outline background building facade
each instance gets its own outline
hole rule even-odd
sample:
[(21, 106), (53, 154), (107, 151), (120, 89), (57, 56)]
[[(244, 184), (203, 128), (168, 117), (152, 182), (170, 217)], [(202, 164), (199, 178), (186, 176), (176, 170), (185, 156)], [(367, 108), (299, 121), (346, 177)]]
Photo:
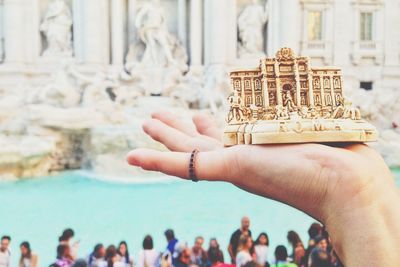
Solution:
[[(366, 89), (377, 88), (396, 87), (400, 79), (400, 16), (400, 2), (396, 0), (272, 0), (266, 1), (236, 0), (160, 0), (159, 4), (165, 12), (169, 32), (177, 37), (187, 52), (190, 66), (224, 65), (229, 66), (257, 66), (260, 55), (252, 58), (239, 58), (240, 38), (238, 28), (238, 18), (245, 8), (251, 5), (258, 5), (265, 9), (267, 17), (261, 34), (263, 38), (262, 51), (272, 58), (278, 49), (284, 46), (291, 47), (299, 55), (311, 57), (313, 66), (337, 66), (343, 69), (343, 74), (347, 87), (352, 88), (364, 87)], [(72, 19), (71, 32), (72, 56), (84, 71), (93, 72), (110, 68), (123, 69), (130, 45), (138, 39), (138, 33), (134, 23), (137, 12), (146, 0), (64, 0), (71, 12)], [(25, 79), (33, 81), (39, 80), (49, 74), (60, 61), (60, 57), (45, 57), (47, 41), (41, 27), (51, 0), (5, 0), (0, 2), (1, 11), (0, 24), (1, 43), (0, 48), (0, 76), (2, 85), (12, 85)]]

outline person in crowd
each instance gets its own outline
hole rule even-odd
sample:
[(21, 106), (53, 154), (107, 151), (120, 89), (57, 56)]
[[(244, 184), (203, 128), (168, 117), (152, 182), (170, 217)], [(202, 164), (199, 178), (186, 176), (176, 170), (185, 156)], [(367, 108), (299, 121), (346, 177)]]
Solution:
[(72, 255), (71, 256), (71, 251), (69, 246), (65, 244), (59, 244), (57, 248), (57, 256), (55, 264), (59, 266), (60, 267), (71, 267), (74, 262), (74, 259)]
[(119, 257), (117, 249), (114, 245), (111, 245), (107, 247), (106, 251), (105, 260), (107, 264), (105, 265), (108, 267), (126, 267), (125, 263), (119, 261)]
[(160, 253), (155, 250), (154, 247), (153, 243), (153, 239), (150, 235), (146, 235), (143, 241), (142, 245), (142, 249), (139, 253), (139, 259), (138, 257), (137, 267), (158, 267), (159, 265), (160, 257)]
[(164, 233), (165, 236), (167, 240), (167, 249), (171, 254), (172, 255), (174, 251), (174, 248), (176, 244), (178, 241), (175, 237), (174, 231), (171, 229), (167, 229)]
[(315, 238), (315, 243), (317, 248), (319, 248), (324, 251), (328, 251), (328, 242), (326, 238), (324, 236), (320, 235), (316, 237)]
[[(209, 247), (207, 252), (207, 256), (211, 250), (215, 250), (218, 251), (219, 259), (218, 259), (220, 263), (224, 263), (224, 256), (219, 244), (216, 238), (211, 238), (209, 242)], [(211, 263), (209, 259), (209, 261), (209, 266)]]
[(100, 244), (96, 244), (94, 248), (92, 253), (88, 256), (88, 266), (91, 267), (100, 267), (105, 265), (105, 256), (106, 252), (105, 248), (102, 244), (98, 243)]
[(242, 234), (247, 235), (251, 238), (250, 223), (250, 219), (246, 216), (244, 216), (241, 220), (241, 227), (234, 232), (231, 236), (228, 248), (228, 251), (231, 258), (231, 263), (235, 263), (236, 256), (238, 248), (238, 246), (239, 240)]
[(309, 240), (308, 244), (309, 248), (311, 245), (312, 247), (315, 246), (315, 240), (314, 240), (316, 236), (321, 235), (322, 235), (323, 229), (322, 225), (318, 223), (314, 222), (316, 223), (312, 223), (308, 230)]
[[(328, 247), (328, 243), (325, 237), (321, 235), (319, 235), (314, 238), (315, 240), (315, 246), (311, 252), (310, 256), (308, 260), (308, 266), (311, 267), (313, 266), (313, 259), (312, 255), (314, 251), (323, 251), (327, 253), (329, 255)], [(314, 267), (316, 266), (314, 263)]]
[(242, 234), (239, 239), (237, 252), (235, 262), (237, 267), (242, 267), (246, 265), (247, 263), (255, 261), (254, 260), (251, 252), (253, 245), (252, 237), (247, 234)]
[(11, 241), (11, 237), (6, 235), (4, 236), (2, 236), (0, 243), (0, 267), (11, 267), (11, 252), (9, 248)]
[(190, 254), (191, 252), (189, 248), (186, 243), (182, 242), (179, 242), (175, 244), (174, 255), (172, 262), (173, 267), (188, 267), (190, 264), (190, 259), (191, 255)]
[(320, 248), (316, 248), (312, 251), (311, 256), (311, 262), (310, 267), (333, 267), (333, 263), (332, 265), (331, 260), (330, 254), (327, 251)]
[(304, 246), (298, 234), (294, 231), (289, 231), (287, 235), (287, 239), (291, 245), (293, 250), (292, 249), (292, 253), (291, 257), (293, 260), (293, 262), (300, 266), (304, 263), (305, 251)]
[(38, 256), (32, 252), (31, 247), (29, 242), (27, 242), (25, 241), (20, 244), (20, 248), (21, 254), (18, 267), (37, 267), (39, 266), (38, 261)]
[(262, 233), (260, 233), (255, 242), (254, 249), (254, 250), (256, 257), (256, 263), (262, 266), (265, 266), (268, 262), (268, 256), (269, 240), (268, 235), (264, 232)]
[(78, 241), (73, 241), (74, 236), (75, 234), (73, 230), (74, 229), (68, 228), (64, 230), (59, 238), (59, 244), (63, 245), (64, 244), (69, 246), (71, 250), (71, 256), (75, 259), (77, 259), (78, 251), (80, 242)]
[(133, 267), (134, 263), (133, 261), (133, 257), (130, 256), (127, 243), (125, 241), (121, 241), (119, 244), (117, 254), (118, 252), (119, 258), (119, 260), (124, 263), (126, 267)]
[(235, 265), (230, 264), (226, 264), (222, 261), (221, 260), (221, 251), (220, 249), (215, 247), (211, 247), (208, 251), (208, 253), (209, 267), (235, 267)]
[(288, 255), (286, 247), (282, 245), (280, 245), (276, 247), (274, 255), (275, 255), (275, 264), (272, 264), (271, 267), (296, 267), (298, 266), (294, 263), (290, 263), (288, 259)]
[(199, 267), (205, 267), (207, 264), (207, 252), (203, 249), (204, 239), (202, 236), (199, 236), (195, 238), (195, 240), (194, 245), (191, 250), (191, 263), (198, 266)]
[(312, 223), (308, 230), (309, 239), (308, 244), (308, 246), (305, 253), (304, 260), (304, 267), (309, 267), (308, 264), (310, 257), (311, 253), (315, 246), (315, 237), (316, 237), (322, 234), (323, 230), (323, 229), (322, 225), (316, 222), (314, 223)]

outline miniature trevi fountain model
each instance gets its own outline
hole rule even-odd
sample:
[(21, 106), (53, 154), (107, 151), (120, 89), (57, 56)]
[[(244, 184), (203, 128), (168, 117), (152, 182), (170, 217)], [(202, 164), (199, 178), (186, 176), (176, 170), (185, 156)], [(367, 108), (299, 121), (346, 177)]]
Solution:
[(277, 53), (275, 58), (262, 59), (259, 68), (236, 71), (231, 72), (231, 79), (233, 92), (229, 97), (230, 110), (227, 119), (228, 124), (225, 129), (224, 136), (224, 144), (228, 146), (239, 144), (265, 144), (319, 142), (361, 142), (376, 141), (379, 136), (374, 126), (361, 119), (360, 111), (345, 100), (343, 96), (343, 84), (341, 70), (337, 68), (315, 68), (310, 66), (310, 60), (306, 57), (297, 57), (291, 48), (282, 48)]

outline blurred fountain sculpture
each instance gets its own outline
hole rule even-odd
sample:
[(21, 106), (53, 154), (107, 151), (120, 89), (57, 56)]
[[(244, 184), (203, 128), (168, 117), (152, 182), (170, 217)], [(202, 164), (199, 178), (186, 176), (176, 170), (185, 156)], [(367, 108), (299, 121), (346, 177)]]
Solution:
[(251, 4), (245, 7), (239, 16), (237, 22), (238, 26), (239, 40), (239, 57), (243, 58), (248, 57), (259, 57), (264, 55), (263, 49), (264, 39), (264, 27), (268, 20), (268, 0), (266, 3), (265, 7), (259, 4), (259, 0), (253, 0)]
[(171, 84), (171, 81), (179, 79), (187, 69), (187, 55), (184, 47), (180, 44), (179, 40), (168, 31), (164, 11), (159, 0), (153, 0), (145, 2), (136, 15), (135, 24), (139, 38), (131, 47), (126, 59), (127, 63), (125, 67), (126, 72), (134, 79), (138, 79), (144, 88), (146, 88), (145, 95), (165, 95), (167, 89), (166, 84)]
[(49, 4), (42, 22), (40, 26), (40, 30), (46, 38), (47, 47), (43, 53), (44, 56), (72, 56), (72, 19), (71, 12), (69, 8), (66, 3), (62, 0), (52, 0)]

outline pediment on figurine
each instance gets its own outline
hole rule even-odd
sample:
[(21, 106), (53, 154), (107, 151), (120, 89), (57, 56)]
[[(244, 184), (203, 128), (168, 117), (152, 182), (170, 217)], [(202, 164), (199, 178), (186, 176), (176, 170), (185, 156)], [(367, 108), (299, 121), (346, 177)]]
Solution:
[(276, 58), (278, 61), (282, 61), (293, 60), (297, 57), (296, 56), (294, 52), (291, 48), (285, 47), (283, 48), (281, 48), (276, 54)]

